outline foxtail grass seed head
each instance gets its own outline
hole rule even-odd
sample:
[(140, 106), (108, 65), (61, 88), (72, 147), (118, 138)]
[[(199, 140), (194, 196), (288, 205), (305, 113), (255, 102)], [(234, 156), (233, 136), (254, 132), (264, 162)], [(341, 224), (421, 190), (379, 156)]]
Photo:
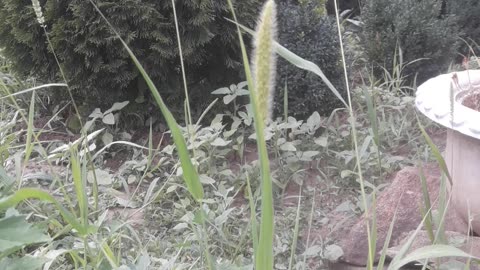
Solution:
[(252, 65), (253, 73), (253, 77), (255, 88), (253, 95), (255, 99), (257, 108), (261, 117), (265, 122), (272, 118), (271, 117), (273, 103), (273, 94), (275, 85), (276, 63), (276, 55), (274, 49), (274, 41), (276, 38), (277, 29), (276, 16), (276, 3), (272, 0), (270, 0), (265, 3), (259, 20), (254, 38), (254, 51)]
[(36, 17), (39, 24), (43, 27), (45, 27), (45, 20), (42, 11), (42, 9), (38, 0), (32, 0), (32, 5), (35, 12)]

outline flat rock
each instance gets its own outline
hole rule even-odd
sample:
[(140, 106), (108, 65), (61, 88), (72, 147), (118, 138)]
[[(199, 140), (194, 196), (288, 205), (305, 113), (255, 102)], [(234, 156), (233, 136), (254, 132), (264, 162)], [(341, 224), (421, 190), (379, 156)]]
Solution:
[[(388, 230), (396, 212), (392, 235), (390, 243), (393, 245), (402, 239), (402, 235), (416, 229), (421, 222), (422, 218), (420, 207), (423, 205), (423, 197), (421, 189), (421, 183), (419, 170), (415, 167), (406, 167), (397, 173), (391, 185), (381, 192), (377, 200), (376, 207), (377, 233), (376, 254), (380, 252), (384, 245)], [(350, 264), (362, 266), (367, 264), (368, 248), (368, 241), (366, 223), (366, 218), (364, 214), (352, 228), (347, 236), (341, 242), (341, 246), (344, 252), (342, 260)], [(426, 178), (430, 199), (432, 202), (436, 201), (439, 193), (440, 181), (440, 170), (436, 164), (428, 164), (423, 167), (423, 172)], [(452, 208), (448, 208), (445, 222), (445, 230), (467, 234), (468, 226), (456, 213)], [(376, 260), (380, 257), (377, 255)]]

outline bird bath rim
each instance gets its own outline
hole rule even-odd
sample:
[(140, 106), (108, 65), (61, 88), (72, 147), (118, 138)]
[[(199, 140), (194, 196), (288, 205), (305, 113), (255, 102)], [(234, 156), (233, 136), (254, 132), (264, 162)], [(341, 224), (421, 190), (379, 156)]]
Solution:
[[(473, 90), (480, 89), (480, 70), (465, 70), (467, 71), (456, 72), (440, 75), (429, 80), (419, 86), (416, 92), (416, 97), (415, 104), (418, 110), (433, 121), (443, 126), (474, 138), (480, 139), (480, 112), (464, 106), (461, 101), (465, 96)], [(458, 85), (454, 84), (453, 78), (456, 74)], [(453, 107), (451, 100), (452, 98), (451, 87), (453, 87)]]

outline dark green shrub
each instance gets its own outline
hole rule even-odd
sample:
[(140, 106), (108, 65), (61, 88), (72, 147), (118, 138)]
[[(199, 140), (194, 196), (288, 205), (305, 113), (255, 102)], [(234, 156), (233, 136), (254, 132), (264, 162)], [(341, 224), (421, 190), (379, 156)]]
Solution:
[(331, 15), (335, 15), (335, 5), (334, 1), (337, 1), (337, 5), (339, 12), (340, 14), (341, 12), (346, 10), (350, 10), (349, 14), (351, 15), (349, 16), (355, 16), (360, 14), (360, 0), (329, 0), (326, 2), (326, 6), (327, 14)]
[[(94, 104), (111, 103), (127, 96), (132, 97), (136, 95), (138, 74), (127, 54), (120, 43), (88, 0), (40, 0), (50, 38), (68, 80), (76, 95)], [(176, 1), (184, 56), (188, 80), (193, 97), (208, 97), (211, 90), (237, 80), (241, 71), (241, 61), (235, 26), (223, 18), (231, 16), (226, 1), (208, 1), (185, 0)], [(171, 1), (163, 0), (94, 0), (98, 6), (125, 40), (158, 85), (164, 95), (182, 100), (183, 87), (181, 81), (179, 56)], [(3, 54), (12, 61), (14, 70), (19, 74), (25, 76), (36, 76), (46, 81), (59, 80), (59, 72), (47, 43), (43, 31), (36, 21), (30, 0), (0, 0), (0, 47), (4, 48)], [(235, 5), (240, 22), (250, 26), (255, 22), (259, 0), (236, 0)]]
[[(333, 18), (326, 16), (318, 16), (313, 5), (299, 5), (293, 1), (281, 1), (278, 7), (278, 21), (279, 31), (278, 35), (279, 43), (300, 56), (317, 64), (341, 93), (345, 93), (343, 82), (343, 74), (341, 68), (340, 50), (336, 24)], [(288, 105), (289, 115), (302, 118), (310, 115), (315, 111), (325, 115), (342, 104), (317, 75), (300, 69), (292, 65), (283, 59), (279, 59), (278, 65), (277, 90), (275, 100), (274, 113), (277, 117), (283, 115), (283, 100), (285, 83), (288, 88)]]
[[(470, 45), (475, 49), (474, 52), (478, 55), (480, 52), (480, 0), (447, 0), (446, 3), (446, 12), (451, 15), (455, 16), (458, 26), (461, 31), (461, 37)], [(460, 53), (464, 55), (471, 54), (467, 44), (462, 43)]]
[(406, 83), (412, 83), (418, 72), (417, 84), (422, 82), (429, 78), (447, 70), (448, 66), (454, 58), (458, 45), (458, 29), (454, 17), (447, 14), (441, 15), (442, 2), (437, 0), (365, 0), (362, 10), (362, 19), (364, 23), (364, 49), (367, 57), (378, 75), (384, 71), (379, 67), (385, 67), (388, 71), (392, 72), (397, 45), (403, 50), (403, 64), (422, 58), (428, 58), (405, 67), (403, 75), (407, 76)]

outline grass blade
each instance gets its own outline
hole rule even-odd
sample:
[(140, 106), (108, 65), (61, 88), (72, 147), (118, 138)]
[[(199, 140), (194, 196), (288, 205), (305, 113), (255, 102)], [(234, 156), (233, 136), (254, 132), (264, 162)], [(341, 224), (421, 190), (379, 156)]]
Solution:
[(417, 114), (417, 117), (416, 115), (418, 125), (427, 143), (431, 149), (431, 151), (438, 163), (441, 169), (445, 174), (447, 177), (449, 181), (450, 185), (453, 185), (452, 179), (449, 173), (446, 163), (437, 147), (433, 142), (430, 137), (425, 130), (419, 119)]
[(22, 188), (17, 191), (13, 194), (4, 198), (0, 199), (0, 210), (5, 210), (11, 207), (14, 207), (21, 202), (30, 199), (37, 199), (48, 202), (54, 204), (59, 211), (62, 216), (72, 227), (78, 231), (80, 235), (86, 235), (89, 231), (88, 227), (86, 227), (79, 223), (73, 215), (69, 212), (52, 196), (48, 193), (44, 191), (38, 189), (32, 188)]
[(0, 97), (0, 100), (23, 94), (31, 92), (37, 90), (52, 87), (68, 87), (68, 85), (64, 83), (49, 83), (51, 84), (46, 84), (23, 90), (7, 95), (3, 96)]
[(423, 164), (419, 164), (419, 174), (421, 182), (423, 200), (424, 200), (422, 208), (422, 216), (426, 216), (425, 223), (425, 227), (429, 237), (432, 242), (432, 244), (435, 239), (435, 237), (433, 231), (433, 218), (431, 213), (432, 212), (427, 210), (432, 208), (431, 207), (431, 202), (427, 186), (425, 175), (423, 169)]
[(257, 138), (257, 145), (259, 153), (261, 166), (261, 219), (258, 249), (256, 253), (255, 262), (256, 269), (268, 270), (273, 269), (273, 248), (274, 222), (272, 184), (270, 174), (269, 161), (264, 134), (265, 123), (270, 118), (271, 94), (273, 90), (275, 71), (275, 58), (273, 42), (276, 32), (275, 18), (276, 14), (276, 6), (274, 0), (270, 0), (265, 3), (255, 37), (255, 51), (253, 55), (254, 75), (254, 87), (248, 89), (254, 89), (254, 91), (250, 91), (250, 99), (253, 106), (255, 127)]
[[(25, 151), (24, 166), (26, 166), (28, 162), (33, 149), (32, 139), (33, 135), (34, 123), (33, 125), (34, 120), (35, 102), (35, 91), (33, 91), (29, 108), (28, 120), (27, 127), (26, 148)], [(19, 186), (21, 187), (21, 183)]]
[(460, 257), (469, 259), (480, 260), (480, 259), (465, 252), (455, 247), (447, 245), (431, 245), (419, 248), (409, 254), (399, 261), (391, 265), (389, 269), (396, 270), (409, 263), (426, 259), (431, 258), (454, 257)]
[(255, 263), (256, 269), (268, 270), (273, 269), (273, 242), (274, 228), (273, 205), (272, 184), (270, 176), (270, 172), (269, 159), (264, 134), (264, 126), (265, 114), (262, 115), (260, 106), (257, 102), (257, 95), (263, 96), (264, 91), (269, 91), (274, 74), (271, 69), (274, 55), (273, 53), (274, 43), (273, 38), (274, 34), (269, 27), (274, 27), (275, 2), (271, 0), (264, 5), (264, 10), (261, 22), (258, 27), (258, 33), (259, 37), (256, 44), (257, 51), (256, 51), (258, 62), (256, 63), (256, 81), (254, 85), (247, 54), (240, 29), (231, 0), (227, 0), (233, 16), (236, 25), (242, 52), (244, 67), (247, 80), (250, 91), (250, 100), (252, 105), (257, 142), (257, 146), (260, 159), (261, 175), (261, 220), (258, 247), (255, 253)]
[(119, 34), (106, 18), (104, 15), (93, 2), (92, 0), (89, 0), (101, 16), (110, 27), (122, 44), (137, 68), (144, 79), (150, 91), (161, 111), (169, 127), (176, 147), (178, 152), (181, 165), (183, 172), (183, 177), (188, 190), (194, 199), (198, 201), (202, 200), (204, 196), (204, 191), (197, 172), (191, 161), (184, 137), (175, 119), (160, 95), (158, 90), (149, 76), (146, 72), (137, 58)]
[(70, 152), (70, 156), (72, 176), (77, 200), (80, 212), (80, 217), (83, 225), (86, 226), (88, 225), (88, 200), (86, 192), (86, 178), (83, 176), (80, 162), (76, 149), (71, 148)]
[(247, 173), (246, 177), (247, 181), (247, 185), (249, 204), (250, 210), (251, 230), (252, 235), (253, 247), (255, 252), (255, 254), (258, 249), (258, 228), (255, 210), (256, 210), (255, 204), (254, 202), (253, 195), (250, 183), (250, 179)]
[(294, 257), (297, 246), (298, 236), (299, 232), (299, 228), (301, 204), (302, 192), (302, 186), (300, 186), (300, 189), (298, 197), (297, 208), (295, 222), (294, 230), (293, 241), (291, 248), (289, 264), (288, 270), (292, 270), (293, 269), (293, 265)]
[[(289, 50), (278, 43), (274, 42), (275, 46), (275, 50), (279, 55), (292, 64), (300, 68), (313, 73), (320, 77), (335, 96), (346, 106), (348, 106), (347, 103), (337, 90), (333, 84), (328, 79), (318, 65), (310, 61), (304, 59)], [(255, 32), (247, 27), (240, 24), (234, 21), (227, 19), (229, 21), (236, 24), (240, 28), (253, 36)]]
[(287, 82), (285, 82), (284, 93), (284, 102), (283, 106), (284, 112), (284, 121), (287, 122), (288, 120), (288, 86)]

